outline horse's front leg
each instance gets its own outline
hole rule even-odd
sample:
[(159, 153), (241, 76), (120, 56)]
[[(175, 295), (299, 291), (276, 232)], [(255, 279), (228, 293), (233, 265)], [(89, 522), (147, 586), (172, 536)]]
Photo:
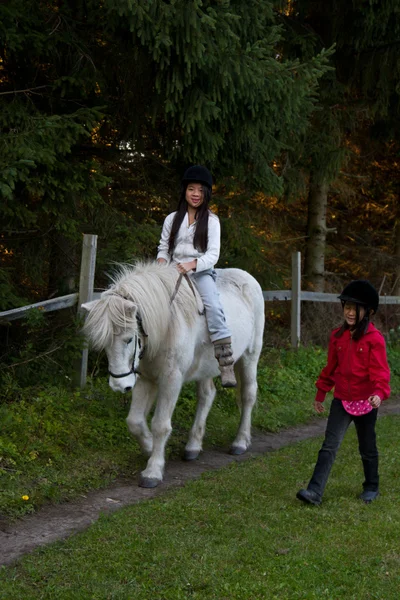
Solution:
[(183, 458), (186, 460), (193, 460), (197, 458), (202, 449), (202, 444), (205, 432), (206, 422), (207, 418), (215, 397), (216, 389), (212, 379), (207, 379), (197, 382), (197, 407), (195, 419), (193, 423), (185, 449)]
[(139, 485), (142, 487), (151, 488), (155, 487), (162, 481), (165, 462), (165, 446), (172, 430), (171, 419), (181, 388), (183, 381), (182, 377), (180, 373), (176, 373), (165, 378), (159, 382), (157, 401), (155, 410), (151, 425), (151, 429), (153, 437), (153, 449), (146, 468), (141, 474)]
[(132, 400), (128, 416), (126, 420), (128, 428), (132, 435), (136, 438), (142, 449), (145, 455), (150, 456), (153, 449), (153, 439), (147, 423), (147, 418), (150, 410), (154, 403), (157, 391), (157, 386), (153, 382), (139, 377), (137, 381), (132, 393)]

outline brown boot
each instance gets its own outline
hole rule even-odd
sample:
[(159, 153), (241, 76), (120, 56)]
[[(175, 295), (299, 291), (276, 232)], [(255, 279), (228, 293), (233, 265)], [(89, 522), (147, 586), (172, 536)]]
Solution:
[(218, 361), (221, 374), (221, 382), (222, 386), (228, 388), (237, 386), (234, 370), (234, 363), (232, 349), (231, 338), (229, 337), (214, 342), (214, 346), (215, 356)]

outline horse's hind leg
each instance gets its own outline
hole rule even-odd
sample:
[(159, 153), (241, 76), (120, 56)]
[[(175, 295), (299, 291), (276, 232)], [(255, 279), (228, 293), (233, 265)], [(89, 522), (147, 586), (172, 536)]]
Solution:
[(128, 428), (131, 433), (138, 441), (143, 451), (147, 456), (151, 455), (153, 448), (153, 438), (147, 423), (147, 417), (156, 397), (157, 387), (153, 382), (141, 378), (137, 381), (133, 390), (130, 410), (126, 420)]
[(193, 423), (185, 449), (183, 458), (186, 460), (193, 460), (197, 458), (202, 449), (202, 442), (204, 437), (206, 422), (209, 412), (215, 398), (216, 390), (212, 379), (206, 379), (197, 382), (197, 407), (195, 419)]
[(251, 420), (252, 412), (257, 396), (257, 371), (258, 355), (250, 354), (245, 353), (237, 363), (236, 367), (239, 377), (239, 387), (241, 416), (239, 428), (235, 439), (230, 449), (230, 453), (236, 455), (243, 454), (249, 447), (251, 443)]

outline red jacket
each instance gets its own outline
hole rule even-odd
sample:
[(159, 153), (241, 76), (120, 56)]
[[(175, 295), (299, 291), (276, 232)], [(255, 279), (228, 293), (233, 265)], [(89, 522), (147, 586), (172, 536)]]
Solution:
[(356, 341), (351, 338), (349, 330), (345, 331), (340, 337), (335, 337), (336, 329), (332, 332), (329, 343), (327, 364), (323, 369), (316, 383), (317, 391), (316, 400), (320, 402), (324, 401), (327, 392), (335, 388), (334, 393), (335, 397), (344, 401), (354, 401), (365, 400), (372, 395), (378, 395), (383, 401), (390, 396), (390, 372), (387, 360), (385, 339), (372, 323), (369, 323), (367, 332), (360, 339)]

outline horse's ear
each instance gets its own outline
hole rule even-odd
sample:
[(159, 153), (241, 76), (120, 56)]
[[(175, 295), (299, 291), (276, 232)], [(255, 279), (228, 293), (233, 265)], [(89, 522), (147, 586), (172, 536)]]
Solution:
[(99, 301), (100, 300), (94, 300), (89, 302), (83, 303), (81, 304), (81, 308), (87, 311), (88, 312), (90, 312)]
[(135, 315), (137, 311), (137, 305), (133, 302), (131, 300), (125, 299), (124, 302), (124, 309), (126, 314), (133, 318)]

